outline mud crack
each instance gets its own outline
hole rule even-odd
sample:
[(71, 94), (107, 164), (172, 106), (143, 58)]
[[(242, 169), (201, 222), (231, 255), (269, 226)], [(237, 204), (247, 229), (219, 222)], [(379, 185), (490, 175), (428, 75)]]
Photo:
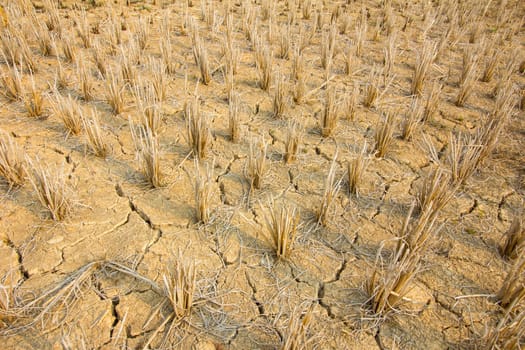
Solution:
[(326, 310), (328, 315), (331, 319), (332, 319), (336, 318), (331, 309), (331, 306), (325, 303), (323, 299), (324, 299), (325, 293), (325, 284), (324, 282), (320, 282), (317, 295), (318, 304)]

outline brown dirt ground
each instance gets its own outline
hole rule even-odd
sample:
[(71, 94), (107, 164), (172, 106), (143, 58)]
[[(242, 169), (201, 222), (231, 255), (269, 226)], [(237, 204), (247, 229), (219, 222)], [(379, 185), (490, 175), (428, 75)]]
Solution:
[[(58, 309), (30, 328), (2, 335), (3, 349), (142, 349), (150, 338), (152, 348), (211, 349), (278, 349), (287, 333), (288, 319), (313, 302), (313, 319), (309, 327), (307, 348), (336, 349), (437, 349), (473, 347), (503, 313), (488, 296), (497, 292), (510, 266), (497, 252), (503, 234), (523, 207), (525, 114), (516, 107), (494, 152), (468, 180), (439, 216), (445, 225), (423, 260), (423, 269), (414, 281), (409, 301), (384, 321), (369, 314), (364, 284), (373, 267), (378, 250), (384, 241), (389, 248), (398, 233), (416, 190), (431, 165), (423, 140), (425, 134), (441, 151), (446, 145), (449, 132), (472, 132), (495, 102), (490, 94), (504, 65), (518, 51), (518, 64), (524, 59), (525, 32), (515, 21), (525, 16), (525, 2), (507, 1), (508, 21), (496, 29), (497, 2), (492, 2), (481, 24), (481, 34), (489, 38), (512, 27), (516, 30), (497, 44), (503, 55), (493, 82), (475, 82), (474, 94), (463, 108), (454, 106), (463, 48), (469, 44), (470, 25), (465, 25), (455, 45), (450, 45), (431, 68), (426, 88), (438, 77), (445, 81), (438, 112), (419, 128), (411, 141), (401, 140), (399, 125), (410, 103), (410, 81), (416, 58), (413, 50), (422, 46), (424, 2), (392, 1), (398, 48), (393, 83), (377, 109), (358, 105), (355, 120), (340, 119), (334, 136), (321, 138), (318, 119), (325, 91), (318, 88), (303, 105), (288, 104), (284, 120), (272, 117), (273, 86), (268, 94), (257, 86), (253, 52), (241, 29), (242, 19), (240, 1), (231, 1), (236, 25), (235, 40), (242, 53), (235, 83), (242, 96), (242, 142), (233, 145), (228, 136), (228, 106), (222, 70), (215, 70), (211, 84), (196, 87), (202, 102), (201, 110), (210, 117), (213, 142), (205, 163), (213, 164), (214, 189), (211, 220), (206, 226), (196, 222), (193, 190), (195, 169), (185, 138), (184, 103), (188, 90), (193, 92), (200, 75), (192, 57), (190, 37), (181, 32), (182, 4), (114, 1), (60, 1), (60, 21), (92, 74), (95, 100), (87, 102), (81, 100), (75, 65), (63, 62), (65, 72), (71, 76), (71, 85), (61, 92), (77, 97), (85, 110), (98, 109), (104, 135), (113, 152), (104, 160), (89, 153), (84, 136), (68, 135), (60, 120), (48, 109), (58, 57), (40, 55), (29, 16), (15, 16), (16, 1), (5, 1), (10, 24), (25, 30), (38, 68), (34, 75), (35, 85), (45, 93), (46, 118), (30, 119), (23, 103), (0, 98), (0, 127), (11, 134), (29, 157), (38, 158), (51, 169), (64, 172), (75, 193), (75, 209), (64, 222), (53, 222), (28, 183), (12, 190), (5, 182), (0, 185), (0, 229), (5, 237), (0, 246), (0, 274), (5, 276), (4, 285), (16, 284), (19, 301), (31, 300), (63, 281), (90, 262), (104, 259), (119, 262), (161, 285), (162, 274), (180, 249), (185, 258), (194, 260), (198, 271), (195, 304), (190, 317), (168, 328), (160, 326), (169, 313), (164, 296), (145, 282), (112, 271), (97, 272), (76, 293), (66, 312)], [(86, 9), (90, 25), (100, 27), (100, 33), (92, 36), (105, 44), (111, 10), (127, 25), (122, 32), (124, 46), (142, 17), (150, 19), (150, 35), (144, 56), (160, 57), (159, 30), (165, 16), (172, 22), (177, 71), (170, 75), (160, 134), (161, 166), (167, 185), (152, 190), (145, 183), (136, 160), (128, 119), (140, 120), (131, 92), (126, 91), (124, 113), (114, 116), (104, 98), (104, 82), (95, 71), (91, 49), (83, 48), (74, 26), (81, 7)], [(379, 1), (316, 1), (326, 24), (336, 3), (351, 20), (350, 32), (339, 35), (331, 75), (341, 97), (356, 82), (364, 89), (371, 67), (381, 67), (387, 35), (383, 32), (373, 41), (374, 26), (381, 14)], [(397, 110), (395, 138), (385, 158), (372, 157), (359, 197), (350, 196), (345, 184), (331, 207), (327, 227), (316, 226), (314, 215), (324, 190), (324, 179), (337, 149), (337, 176), (344, 176), (347, 161), (355, 157), (364, 141), (373, 146), (374, 132), (384, 110)], [(270, 196), (285, 198), (301, 211), (301, 227), (290, 261), (277, 261), (263, 221), (261, 204)], [(249, 140), (257, 135), (268, 141), (268, 170), (262, 189), (249, 194), (245, 171)], [(354, 74), (344, 75), (343, 51), (355, 37), (354, 26), (363, 5), (367, 9), (369, 28), (362, 57), (356, 58)], [(220, 55), (224, 24), (214, 31), (201, 19), (199, 0), (188, 10), (197, 20), (210, 55), (212, 70), (223, 62)], [(317, 31), (305, 51), (308, 90), (316, 89), (325, 81), (319, 59), (321, 32)], [(286, 124), (293, 117), (305, 127), (297, 161), (285, 166), (283, 159)], [(273, 10), (276, 23), (284, 23), (289, 13), (286, 1), (277, 1)], [(437, 41), (447, 26), (439, 20), (428, 32), (428, 38)], [(298, 9), (291, 31), (296, 36), (302, 24), (312, 25)], [(274, 58), (274, 70), (290, 72), (291, 60)], [(514, 68), (511, 80), (523, 90), (525, 77)], [(36, 21), (47, 17), (41, 3), (35, 2)], [(226, 2), (210, 1), (221, 17)], [(27, 92), (32, 80), (25, 71), (22, 80)], [(148, 75), (145, 63), (135, 66), (139, 74)], [(118, 56), (109, 56), (107, 66), (117, 66)], [(261, 32), (267, 32), (269, 22), (260, 18)], [(479, 3), (470, 2), (466, 9), (484, 9)], [(408, 18), (406, 30), (400, 30)]]

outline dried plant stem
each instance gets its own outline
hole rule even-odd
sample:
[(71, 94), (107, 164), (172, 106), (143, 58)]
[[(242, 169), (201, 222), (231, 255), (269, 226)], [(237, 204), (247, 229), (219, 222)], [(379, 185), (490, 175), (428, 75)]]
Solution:
[(298, 124), (295, 120), (292, 120), (288, 125), (285, 143), (285, 149), (284, 160), (286, 164), (292, 163), (296, 158), (298, 151), (300, 141), (302, 137), (302, 133)]
[(292, 251), (293, 245), (297, 235), (297, 229), (299, 221), (299, 216), (295, 207), (284, 204), (277, 205), (272, 198), (270, 199), (267, 206), (268, 211), (264, 217), (267, 229), (270, 234), (278, 259), (289, 259)]
[(259, 145), (256, 145), (254, 139), (250, 143), (249, 153), (247, 163), (247, 175), (250, 182), (250, 189), (260, 189), (262, 185), (264, 177), (266, 173), (266, 164), (267, 144), (261, 137), (261, 141)]
[(17, 144), (11, 135), (4, 131), (0, 130), (0, 176), (6, 180), (10, 187), (17, 187), (22, 185), (25, 180), (25, 163), (24, 152)]
[(329, 86), (326, 91), (326, 95), (323, 108), (321, 112), (321, 133), (322, 137), (330, 137), (335, 130), (337, 126), (338, 119), (338, 115), (336, 105), (336, 95), (334, 86)]
[(198, 96), (193, 99), (186, 102), (185, 113), (187, 129), (187, 140), (193, 152), (194, 157), (201, 159), (205, 159), (211, 140), (211, 134), (208, 123), (207, 118), (201, 114)]
[(348, 185), (350, 194), (357, 196), (359, 196), (359, 189), (363, 180), (363, 176), (366, 170), (369, 163), (369, 159), (367, 155), (367, 146), (365, 142), (361, 151), (350, 163), (349, 161), (347, 166), (348, 176)]
[(196, 173), (195, 180), (195, 200), (197, 208), (197, 217), (198, 221), (205, 224), (209, 222), (210, 216), (210, 204), (212, 199), (213, 189), (213, 183), (214, 183), (212, 174), (213, 168), (213, 163), (210, 167), (209, 163), (206, 167), (205, 174), (202, 174), (199, 164), (197, 160), (195, 160), (195, 169)]
[(110, 153), (110, 149), (108, 145), (105, 141), (104, 136), (102, 133), (100, 124), (98, 116), (96, 110), (92, 110), (91, 117), (83, 117), (82, 120), (84, 131), (85, 129), (87, 143), (90, 147), (92, 153), (98, 157), (105, 158)]
[(49, 211), (53, 220), (57, 221), (61, 221), (67, 217), (71, 211), (73, 206), (72, 196), (72, 192), (66, 181), (67, 176), (66, 175), (63, 168), (54, 174), (49, 171), (48, 167), (43, 165), (37, 158), (35, 161), (27, 158), (28, 169), (26, 171), (28, 178), (42, 205), (44, 205)]
[(328, 225), (328, 216), (331, 204), (337, 195), (340, 189), (341, 179), (336, 181), (336, 162), (337, 154), (335, 154), (330, 167), (326, 178), (324, 194), (321, 200), (321, 204), (317, 212), (317, 223), (324, 226)]
[(393, 139), (394, 123), (394, 113), (389, 113), (383, 117), (383, 122), (377, 126), (375, 134), (375, 156), (379, 158), (383, 157), (386, 153)]
[(234, 143), (238, 143), (240, 139), (240, 123), (241, 125), (240, 116), (240, 97), (238, 93), (234, 92), (230, 95), (229, 104), (229, 119), (228, 127), (230, 135), (231, 141)]
[(166, 271), (163, 275), (163, 281), (164, 293), (169, 300), (176, 318), (181, 319), (190, 315), (192, 308), (194, 295), (196, 287), (196, 271), (194, 262), (186, 260), (179, 249), (176, 261), (173, 264), (172, 268), (166, 270)]
[(163, 175), (160, 168), (160, 153), (158, 139), (150, 128), (142, 126), (135, 127), (130, 119), (130, 128), (137, 155), (138, 160), (141, 167), (141, 171), (148, 182), (152, 187), (157, 188), (163, 186)]

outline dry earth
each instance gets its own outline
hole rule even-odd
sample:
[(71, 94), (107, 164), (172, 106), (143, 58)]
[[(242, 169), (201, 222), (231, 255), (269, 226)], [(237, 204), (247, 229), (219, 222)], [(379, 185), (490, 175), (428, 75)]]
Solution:
[[(41, 303), (15, 317), (3, 317), (2, 347), (16, 349), (169, 349), (280, 349), (289, 336), (289, 319), (311, 308), (311, 320), (300, 348), (339, 349), (434, 349), (486, 347), (486, 337), (505, 312), (493, 299), (512, 264), (500, 256), (498, 248), (514, 218), (522, 214), (524, 189), (524, 113), (517, 101), (494, 149), (439, 214), (437, 226), (443, 225), (422, 257), (420, 269), (403, 304), (385, 317), (371, 313), (365, 285), (377, 263), (376, 255), (388, 256), (419, 188), (435, 162), (429, 154), (428, 142), (432, 142), (445, 165), (450, 133), (474, 133), (494, 107), (493, 90), (511, 61), (510, 80), (517, 94), (525, 87), (525, 77), (517, 68), (525, 58), (524, 5), (523, 1), (393, 1), (389, 26), (380, 27), (384, 5), (381, 1), (314, 1), (312, 18), (302, 18), (306, 2), (280, 1), (231, 1), (234, 28), (233, 37), (240, 54), (234, 85), (241, 97), (241, 138), (232, 144), (228, 127), (228, 100), (223, 53), (226, 1), (207, 1), (207, 15), (203, 18), (199, 0), (186, 9), (200, 27), (200, 35), (208, 52), (213, 77), (208, 85), (199, 83), (201, 76), (193, 58), (191, 36), (186, 28), (183, 2), (59, 1), (58, 9), (62, 40), (56, 30), (48, 31), (58, 44), (49, 55), (43, 55), (36, 34), (48, 30), (49, 2), (33, 2), (34, 16), (24, 12), (24, 1), (5, 1), (7, 27), (23, 31), (36, 66), (32, 79), (27, 69), (20, 71), (25, 97), (33, 84), (44, 96), (44, 114), (38, 118), (30, 117), (23, 101), (0, 97), (0, 129), (10, 134), (28, 157), (65, 176), (75, 203), (72, 211), (63, 221), (53, 221), (28, 181), (18, 188), (0, 183), (0, 265), (4, 289), (19, 307), (36, 299)], [(104, 51), (106, 68), (116, 71), (123, 61), (119, 48), (111, 54), (112, 24), (120, 26), (124, 56), (140, 28), (148, 28), (146, 47), (132, 67), (144, 82), (151, 78), (151, 57), (162, 63), (160, 44), (164, 32), (170, 34), (175, 71), (164, 76), (168, 85), (158, 135), (163, 186), (151, 188), (143, 177), (130, 130), (130, 121), (139, 126), (140, 113), (130, 87), (124, 89), (124, 110), (116, 116), (106, 101), (106, 85), (93, 60), (94, 47), (85, 48), (77, 32), (84, 8), (93, 41)], [(291, 17), (289, 44), (296, 45), (303, 25), (310, 41), (303, 50), (307, 99), (299, 106), (287, 91), (283, 118), (275, 118), (272, 105), (276, 88), (273, 82), (268, 92), (260, 89), (252, 46), (242, 29), (246, 8), (255, 8), (261, 41), (272, 40), (273, 72), (285, 75), (291, 92), (293, 51), (288, 59), (278, 58), (280, 30)], [(438, 59), (430, 66), (422, 100), (427, 96), (435, 80), (443, 83), (437, 112), (418, 126), (410, 140), (401, 139), (401, 126), (412, 100), (410, 89), (416, 56), (425, 41), (437, 43), (450, 26), (448, 16), (460, 18)], [(195, 195), (196, 162), (187, 141), (184, 103), (198, 93), (201, 110), (209, 120), (213, 139), (207, 155), (198, 166), (212, 170), (211, 216), (206, 225), (197, 221)], [(85, 114), (97, 109), (104, 137), (111, 151), (105, 159), (91, 154), (84, 133), (70, 134), (52, 108), (59, 61), (70, 84), (59, 91), (77, 99)], [(493, 42), (500, 56), (492, 82), (475, 81), (472, 95), (463, 107), (455, 106), (465, 47), (476, 47), (482, 41)], [(290, 203), (300, 211), (299, 232), (289, 259), (277, 259), (264, 219), (269, 196)], [(192, 314), (177, 320), (168, 319), (172, 311), (163, 290), (163, 277), (181, 253), (184, 261), (194, 261), (197, 273)], [(321, 44), (336, 5), (340, 6), (336, 24), (341, 29), (347, 16), (349, 30), (337, 34), (328, 85), (335, 88), (341, 116), (331, 137), (321, 137), (319, 121), (324, 109), (326, 72), (320, 61)], [(391, 73), (381, 84), (393, 77), (378, 106), (367, 108), (362, 103), (372, 67), (382, 68), (390, 31), (395, 32), (397, 53)], [(267, 170), (260, 189), (251, 190), (246, 168), (252, 139), (267, 141)], [(341, 188), (329, 209), (327, 225), (317, 225), (316, 212), (323, 197), (328, 168), (336, 156), (336, 179), (343, 178)], [(346, 176), (347, 163), (358, 155), (365, 141), (371, 158), (357, 196), (349, 194)], [(374, 134), (386, 111), (394, 113), (394, 138), (384, 157), (374, 157)], [(70, 42), (87, 71), (94, 90), (91, 102), (83, 99), (76, 62), (68, 62), (63, 51), (64, 42)], [(283, 161), (288, 124), (294, 118), (303, 128), (296, 160), (288, 164)], [(356, 29), (363, 8), (368, 27), (361, 57), (354, 57), (351, 74), (345, 72), (345, 54), (355, 55)], [(345, 116), (343, 99), (351, 95), (355, 83), (361, 90), (353, 120)], [(56, 296), (56, 287), (71, 294), (53, 306), (43, 296)], [(67, 284), (88, 270), (89, 274), (74, 288)], [(320, 10), (322, 30), (311, 31)], [(492, 53), (480, 55), (479, 72)], [(5, 61), (1, 68), (6, 75), (9, 68)]]

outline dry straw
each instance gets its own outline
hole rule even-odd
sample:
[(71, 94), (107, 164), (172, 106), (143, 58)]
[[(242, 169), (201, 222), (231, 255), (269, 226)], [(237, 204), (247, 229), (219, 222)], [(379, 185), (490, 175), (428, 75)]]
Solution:
[(52, 219), (56, 221), (62, 221), (69, 215), (72, 209), (73, 205), (72, 191), (66, 181), (67, 177), (63, 167), (54, 173), (51, 173), (47, 165), (45, 167), (39, 159), (33, 160), (27, 157), (27, 167), (26, 172), (29, 180), (41, 204), (46, 207), (49, 211)]
[(520, 253), (515, 260), (502, 285), (496, 296), (496, 298), (501, 306), (506, 310), (511, 312), (519, 308), (521, 301), (525, 300), (525, 255)]
[(193, 302), (196, 286), (196, 271), (194, 261), (189, 260), (183, 256), (181, 252), (179, 251), (176, 259), (171, 268), (167, 269), (162, 277), (163, 281), (163, 289), (166, 296), (170, 302), (172, 308), (176, 319), (181, 319), (190, 315), (193, 306)]
[(359, 189), (363, 180), (363, 177), (368, 166), (369, 162), (367, 151), (367, 146), (365, 142), (360, 153), (353, 160), (348, 162), (347, 169), (349, 193), (359, 197)]
[(295, 206), (285, 204), (285, 203), (278, 204), (271, 198), (270, 198), (267, 205), (267, 211), (264, 216), (265, 223), (275, 249), (277, 257), (280, 259), (289, 259), (291, 255), (292, 249), (297, 235), (297, 231), (300, 217)]
[(84, 100), (85, 101), (89, 101), (93, 100), (94, 96), (94, 85), (89, 71), (83, 62), (83, 58), (80, 56), (77, 62), (77, 72), (78, 80), (80, 87), (81, 94)]
[(285, 142), (285, 147), (284, 160), (286, 164), (290, 164), (296, 159), (300, 142), (302, 137), (302, 131), (299, 125), (296, 121), (292, 119), (288, 124)]
[(142, 172), (145, 178), (152, 187), (157, 188), (163, 186), (163, 175), (160, 168), (160, 153), (158, 139), (150, 128), (142, 126), (134, 127), (132, 122), (130, 119), (130, 128), (133, 141), (134, 142), (137, 156)]
[(324, 226), (328, 225), (328, 217), (331, 205), (337, 195), (339, 191), (342, 179), (336, 180), (336, 164), (337, 154), (335, 154), (330, 166), (326, 179), (325, 184), (325, 189), (323, 195), (321, 199), (321, 204), (317, 212), (317, 223)]
[(32, 75), (31, 78), (31, 89), (28, 96), (24, 99), (24, 103), (26, 107), (29, 116), (35, 118), (42, 117), (44, 113), (44, 99), (40, 90), (36, 86)]
[(210, 64), (208, 56), (208, 52), (201, 39), (199, 34), (199, 30), (198, 25), (194, 22), (192, 22), (192, 37), (191, 35), (192, 43), (192, 50), (194, 59), (196, 64), (199, 69), (201, 76), (201, 80), (203, 84), (208, 85), (211, 81), (211, 75)]
[(25, 165), (24, 152), (17, 144), (11, 135), (4, 131), (0, 130), (0, 176), (3, 177), (10, 187), (17, 187), (22, 185), (25, 180)]
[(284, 75), (279, 72), (276, 75), (276, 89), (273, 99), (273, 114), (275, 118), (283, 118), (285, 114), (288, 103), (289, 96), (288, 94), (289, 90), (287, 81)]
[(430, 67), (435, 58), (436, 54), (436, 43), (425, 42), (422, 49), (417, 54), (416, 62), (413, 75), (411, 89), (411, 94), (419, 96), (423, 95), (425, 81), (426, 81)]
[(500, 251), (503, 256), (510, 259), (515, 259), (519, 257), (519, 255), (525, 252), (525, 228), (523, 227), (522, 220), (520, 216), (516, 216), (508, 230), (504, 236), (504, 241), (500, 248)]
[(257, 146), (255, 139), (252, 139), (249, 145), (249, 152), (247, 162), (247, 166), (246, 173), (249, 180), (251, 189), (260, 189), (262, 185), (267, 169), (266, 170), (267, 144), (263, 138), (261, 138), (260, 142)]
[(90, 118), (82, 116), (82, 120), (83, 128), (84, 128), (87, 142), (93, 154), (98, 157), (105, 158), (109, 154), (110, 150), (109, 146), (106, 142), (103, 134), (101, 128), (98, 116), (96, 110), (92, 110)]
[(210, 218), (210, 206), (213, 194), (213, 187), (214, 181), (212, 172), (213, 172), (214, 163), (206, 165), (205, 173), (203, 174), (200, 168), (199, 162), (195, 159), (195, 199), (197, 211), (197, 220), (200, 222), (205, 224), (209, 222)]
[(434, 81), (431, 89), (426, 98), (425, 103), (423, 114), (423, 121), (431, 120), (435, 113), (438, 111), (439, 105), (440, 96), (444, 86), (437, 81)]
[(125, 106), (124, 99), (125, 85), (124, 81), (120, 72), (115, 73), (113, 70), (109, 69), (107, 72), (105, 82), (105, 92), (106, 100), (110, 107), (113, 113), (117, 115), (123, 112)]
[(211, 134), (207, 118), (201, 112), (199, 98), (196, 97), (187, 101), (185, 107), (186, 129), (187, 133), (186, 134), (187, 140), (195, 158), (204, 159), (206, 156), (211, 143)]
[(77, 135), (81, 133), (82, 127), (82, 121), (80, 107), (77, 101), (70, 94), (66, 97), (62, 96), (59, 92), (55, 92), (54, 99), (51, 99), (51, 104), (52, 110), (54, 115), (60, 119), (63, 123), (68, 132)]
[(381, 118), (384, 120), (376, 127), (375, 138), (375, 146), (374, 148), (376, 157), (380, 158), (384, 156), (388, 150), (393, 140), (394, 124), (394, 113), (390, 112)]
[(15, 101), (19, 100), (23, 96), (23, 92), (21, 76), (20, 72), (16, 65), (12, 65), (7, 71), (2, 74), (1, 79), (4, 89), (2, 89), (2, 93), (5, 97), (11, 101)]
[(463, 68), (460, 76), (459, 85), (459, 89), (458, 94), (456, 98), (455, 103), (458, 107), (462, 107), (467, 101), (472, 94), (474, 86), (476, 79), (477, 70), (477, 66), (479, 59), (479, 52), (477, 52), (477, 47), (469, 47), (464, 51), (463, 62)]
[(409, 109), (402, 124), (402, 133), (401, 135), (404, 140), (410, 140), (413, 134), (417, 129), (421, 122), (423, 115), (424, 110), (420, 103), (419, 99), (413, 98)]
[(240, 133), (241, 129), (240, 127), (241, 123), (240, 116), (240, 96), (237, 92), (233, 92), (230, 97), (229, 101), (228, 118), (228, 127), (230, 138), (233, 143), (238, 143), (240, 140)]
[(313, 318), (313, 303), (304, 312), (300, 312), (297, 308), (294, 309), (290, 317), (290, 318), (285, 336), (282, 342), (281, 350), (296, 350), (303, 349), (307, 348), (308, 344), (307, 334), (308, 330)]
[(336, 105), (336, 97), (335, 86), (331, 85), (326, 89), (326, 94), (323, 108), (320, 113), (321, 121), (320, 119), (321, 129), (321, 137), (327, 137), (331, 136), (336, 129), (339, 116), (338, 115)]
[(260, 86), (264, 91), (268, 91), (270, 87), (272, 74), (272, 54), (267, 44), (260, 43), (256, 45), (255, 54), (255, 58), (258, 80)]

